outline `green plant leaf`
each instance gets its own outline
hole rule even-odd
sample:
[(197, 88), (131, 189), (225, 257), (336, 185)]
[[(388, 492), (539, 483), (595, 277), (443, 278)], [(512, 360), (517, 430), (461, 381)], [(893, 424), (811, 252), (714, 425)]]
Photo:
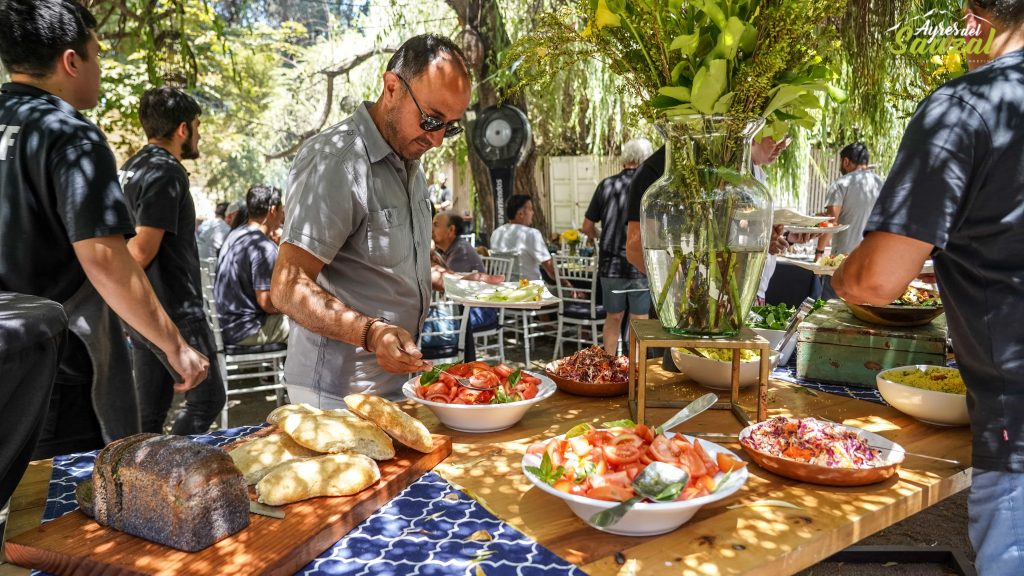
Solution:
[(717, 114), (726, 114), (730, 108), (736, 92), (729, 92), (718, 99), (713, 108), (713, 112)]
[(709, 53), (708, 58), (714, 59), (719, 58), (730, 60), (735, 59), (738, 50), (740, 46), (742, 35), (745, 29), (745, 24), (739, 18), (732, 16), (728, 20), (718, 37), (716, 45), (713, 50)]
[(691, 90), (692, 89), (680, 86), (665, 86), (659, 89), (659, 94), (672, 98), (679, 103), (686, 103), (691, 101)]
[(442, 371), (443, 372), (456, 364), (451, 363), (446, 364), (439, 364), (434, 366), (431, 371), (424, 373), (420, 378), (420, 386), (428, 386), (436, 381)]
[(680, 50), (684, 57), (692, 57), (696, 51), (700, 41), (698, 34), (688, 34), (686, 35), (681, 35), (674, 38), (670, 46), (670, 50)]
[(593, 427), (588, 423), (583, 422), (573, 427), (565, 434), (564, 438), (569, 439), (575, 437), (580, 436), (593, 429)]
[(691, 101), (695, 109), (704, 114), (712, 114), (715, 104), (725, 91), (727, 80), (727, 62), (723, 59), (716, 59), (701, 67), (694, 78)]
[(691, 0), (691, 4), (700, 11), (704, 12), (715, 25), (721, 30), (725, 30), (727, 25), (726, 15), (716, 0)]

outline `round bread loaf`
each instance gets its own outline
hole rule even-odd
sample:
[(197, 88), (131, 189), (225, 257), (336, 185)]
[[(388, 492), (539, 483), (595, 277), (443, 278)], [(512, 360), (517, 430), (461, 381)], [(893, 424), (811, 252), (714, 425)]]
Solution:
[(381, 397), (364, 394), (353, 394), (345, 397), (344, 400), (349, 409), (380, 427), (392, 437), (403, 444), (423, 453), (430, 453), (434, 449), (432, 436), (422, 422), (401, 410), (396, 403)]

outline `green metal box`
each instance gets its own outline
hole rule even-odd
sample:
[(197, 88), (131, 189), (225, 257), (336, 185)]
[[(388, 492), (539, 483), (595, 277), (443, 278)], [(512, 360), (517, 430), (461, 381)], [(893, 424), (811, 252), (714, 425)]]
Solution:
[(944, 366), (946, 362), (946, 343), (947, 335), (945, 315), (940, 316), (928, 324), (918, 327), (889, 327), (867, 323), (855, 318), (841, 300), (830, 300), (825, 306), (806, 318), (798, 327), (797, 358), (797, 373), (799, 377), (822, 382), (876, 389), (875, 376), (884, 369), (905, 365), (924, 364)]

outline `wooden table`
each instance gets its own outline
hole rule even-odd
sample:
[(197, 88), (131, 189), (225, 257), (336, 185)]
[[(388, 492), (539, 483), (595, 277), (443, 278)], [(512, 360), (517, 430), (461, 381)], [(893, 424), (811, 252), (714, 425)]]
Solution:
[[(662, 574), (791, 574), (810, 566), (876, 532), (970, 486), (970, 470), (908, 455), (898, 477), (876, 485), (854, 488), (835, 488), (805, 484), (779, 477), (752, 465), (749, 483), (732, 497), (700, 510), (694, 518), (675, 532), (655, 537), (637, 538), (609, 535), (588, 527), (559, 500), (533, 487), (520, 470), (521, 457), (530, 443), (551, 438), (581, 421), (597, 423), (628, 417), (626, 398), (594, 399), (558, 393), (529, 411), (521, 423), (508, 430), (486, 434), (454, 433), (455, 451), (436, 471), (488, 507), (492, 512), (592, 575)], [(769, 415), (820, 416), (868, 429), (896, 441), (909, 451), (970, 462), (970, 434), (968, 428), (938, 428), (922, 424), (891, 408), (773, 381), (768, 397)], [(8, 536), (39, 524), (51, 467), (47, 462), (33, 463), (14, 495)], [(704, 391), (680, 375), (663, 372), (657, 360), (650, 367), (648, 393), (655, 397), (694, 398)], [(740, 431), (734, 416), (723, 411), (709, 411), (682, 425), (677, 431), (733, 433)], [(432, 431), (449, 433), (425, 407), (417, 405), (414, 411)], [(769, 500), (784, 500), (802, 509), (757, 506), (726, 509), (730, 505)], [(649, 419), (660, 422), (675, 410), (651, 409)], [(0, 565), (0, 576), (26, 573), (21, 568)], [(753, 393), (746, 393), (739, 401), (754, 405)], [(742, 454), (738, 444), (727, 446)]]

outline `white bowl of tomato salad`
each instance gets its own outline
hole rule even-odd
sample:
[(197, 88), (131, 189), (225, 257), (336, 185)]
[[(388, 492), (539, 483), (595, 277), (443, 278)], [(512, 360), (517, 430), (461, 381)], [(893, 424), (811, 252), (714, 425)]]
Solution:
[[(650, 427), (624, 421), (608, 427), (579, 425), (565, 434), (531, 446), (522, 460), (524, 475), (540, 489), (565, 501), (569, 508), (588, 525), (608, 533), (630, 536), (650, 536), (670, 532), (687, 522), (703, 506), (728, 498), (745, 484), (749, 474), (745, 463), (734, 452), (714, 443), (669, 432), (656, 436)], [(675, 500), (666, 502), (643, 501), (635, 505), (619, 522), (607, 527), (598, 527), (591, 523), (591, 516), (633, 496), (632, 479), (654, 460), (670, 463), (690, 473), (689, 481)], [(581, 431), (581, 426), (591, 427)]]
[[(458, 431), (480, 433), (504, 430), (519, 422), (531, 406), (551, 396), (556, 390), (556, 384), (546, 376), (516, 369), (503, 364), (492, 365), (482, 362), (471, 362), (445, 366), (436, 366), (434, 371), (422, 374), (406, 382), (402, 388), (405, 396), (428, 407), (445, 426)], [(468, 379), (473, 386), (489, 388), (494, 391), (479, 391), (463, 387), (458, 384), (452, 374)]]

